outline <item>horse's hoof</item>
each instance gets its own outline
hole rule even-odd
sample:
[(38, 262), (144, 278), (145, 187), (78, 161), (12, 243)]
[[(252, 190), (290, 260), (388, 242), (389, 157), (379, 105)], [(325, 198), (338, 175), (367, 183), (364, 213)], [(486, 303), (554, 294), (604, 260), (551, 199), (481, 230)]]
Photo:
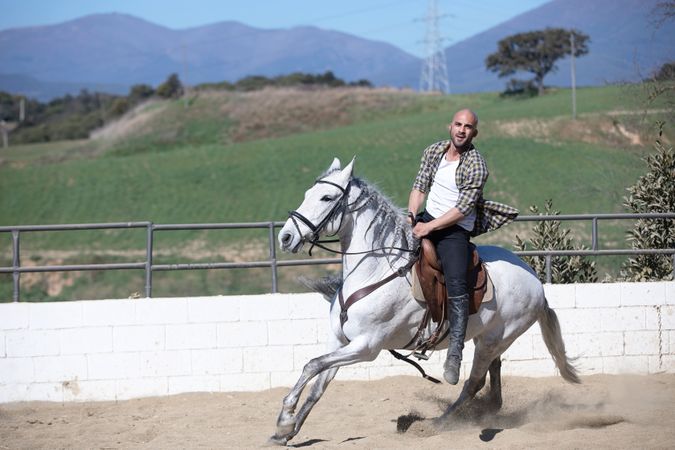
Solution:
[(276, 432), (274, 436), (279, 437), (285, 437), (288, 441), (292, 435), (295, 429), (296, 422), (294, 418), (288, 418), (283, 420), (279, 419), (277, 422)]
[(283, 446), (286, 446), (289, 439), (287, 436), (279, 436), (275, 434), (268, 439), (268, 444)]
[(448, 421), (447, 417), (443, 416), (442, 416), (431, 419), (431, 421), (432, 425), (436, 428), (440, 428), (444, 427), (447, 423)]

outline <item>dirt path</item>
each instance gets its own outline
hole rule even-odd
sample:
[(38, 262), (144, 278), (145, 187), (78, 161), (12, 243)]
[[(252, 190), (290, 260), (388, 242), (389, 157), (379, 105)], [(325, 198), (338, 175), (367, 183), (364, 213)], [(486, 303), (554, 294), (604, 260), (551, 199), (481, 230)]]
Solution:
[[(445, 404), (455, 398), (459, 391), (458, 387), (436, 386), (420, 378), (404, 376), (394, 377), (375, 382), (334, 382), (310, 416), (301, 432), (290, 444), (294, 446), (314, 449), (427, 448), (431, 449), (450, 448), (673, 448), (675, 444), (675, 373), (646, 376), (616, 376), (598, 375), (583, 377), (584, 384), (577, 386), (568, 385), (558, 377), (546, 378), (508, 377), (504, 379), (504, 408), (496, 415), (482, 414), (479, 400), (473, 408), (441, 430), (434, 428), (428, 420), (414, 421), (404, 433), (397, 432), (397, 422), (414, 415), (430, 418), (438, 415)], [(116, 402), (54, 404), (50, 403), (20, 403), (0, 406), (0, 449), (31, 448), (76, 448), (99, 449), (135, 448), (257, 448), (266, 446), (267, 438), (273, 433), (276, 416), (287, 388), (255, 393), (190, 394)]]

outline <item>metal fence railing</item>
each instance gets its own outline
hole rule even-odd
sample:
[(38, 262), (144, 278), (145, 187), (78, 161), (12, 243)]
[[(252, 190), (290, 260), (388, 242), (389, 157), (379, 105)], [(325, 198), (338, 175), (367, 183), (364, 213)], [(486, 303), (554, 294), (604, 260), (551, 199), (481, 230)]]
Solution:
[[(12, 240), (12, 266), (0, 267), (0, 273), (12, 274), (13, 284), (13, 302), (20, 302), (20, 278), (22, 273), (81, 271), (132, 270), (143, 270), (145, 274), (145, 297), (152, 297), (153, 281), (153, 272), (181, 270), (230, 269), (271, 268), (272, 293), (278, 292), (278, 268), (286, 266), (298, 266), (341, 263), (341, 258), (321, 258), (282, 260), (277, 259), (275, 232), (285, 222), (219, 223), (191, 224), (155, 224), (151, 222), (133, 222), (80, 224), (0, 226), (0, 233), (10, 233)], [(21, 266), (21, 237), (23, 233), (60, 231), (97, 230), (109, 230), (112, 229), (146, 229), (145, 257), (143, 261), (127, 263), (113, 263), (35, 266)], [(156, 232), (182, 230), (224, 230), (227, 229), (262, 229), (268, 232), (269, 257), (265, 260), (241, 262), (154, 264), (153, 259), (155, 236)], [(537, 250), (514, 252), (521, 256), (543, 256), (546, 262), (546, 281), (551, 283), (551, 258), (558, 256), (594, 256), (656, 254), (671, 255), (675, 272), (675, 248), (661, 249), (599, 249), (598, 224), (601, 220), (675, 219), (675, 213), (651, 213), (649, 214), (600, 214), (519, 216), (515, 221), (574, 221), (591, 222), (591, 239), (590, 248), (585, 250)]]

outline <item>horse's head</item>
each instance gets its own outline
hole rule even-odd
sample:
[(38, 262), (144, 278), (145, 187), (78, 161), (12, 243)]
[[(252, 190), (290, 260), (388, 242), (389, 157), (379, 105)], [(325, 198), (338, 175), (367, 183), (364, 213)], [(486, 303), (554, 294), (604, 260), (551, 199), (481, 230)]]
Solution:
[(348, 200), (350, 183), (352, 178), (354, 159), (342, 170), (339, 159), (335, 158), (323, 178), (319, 179), (315, 183), (305, 194), (304, 201), (297, 209), (289, 213), (289, 218), (279, 233), (278, 238), (281, 250), (297, 253), (304, 243), (316, 241), (320, 235), (334, 235), (339, 231), (344, 211)]

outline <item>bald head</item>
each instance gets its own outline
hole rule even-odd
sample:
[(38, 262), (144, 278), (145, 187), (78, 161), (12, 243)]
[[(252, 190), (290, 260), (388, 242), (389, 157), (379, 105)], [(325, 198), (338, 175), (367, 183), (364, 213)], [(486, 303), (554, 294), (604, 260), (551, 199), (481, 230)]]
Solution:
[(466, 123), (472, 123), (472, 124), (476, 130), (478, 127), (479, 119), (476, 113), (469, 109), (462, 109), (456, 113), (453, 117), (453, 124), (457, 119), (462, 119)]
[(473, 138), (477, 136), (478, 132), (478, 117), (474, 112), (468, 109), (462, 109), (455, 114), (449, 128), (450, 135), (453, 146), (460, 152), (470, 148)]

